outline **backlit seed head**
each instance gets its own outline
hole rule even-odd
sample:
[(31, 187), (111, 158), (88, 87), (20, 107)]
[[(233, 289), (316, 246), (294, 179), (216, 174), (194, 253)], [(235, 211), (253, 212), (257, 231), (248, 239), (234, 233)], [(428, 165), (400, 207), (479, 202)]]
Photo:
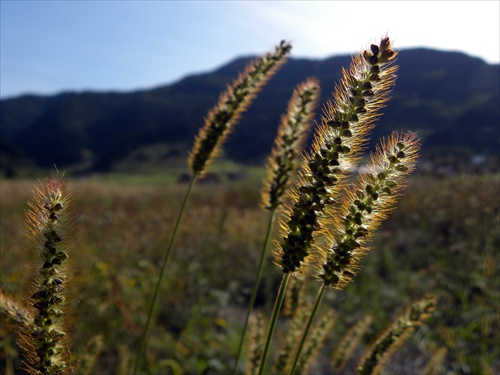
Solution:
[(205, 124), (200, 130), (195, 140), (195, 143), (189, 157), (189, 166), (193, 176), (202, 176), (210, 162), (215, 158), (220, 151), (221, 145), (224, 141), (241, 115), (246, 109), (259, 91), (267, 81), (279, 68), (286, 60), (290, 54), (291, 44), (285, 43), (276, 47), (275, 51), (253, 61), (248, 66), (220, 97), (218, 103), (209, 113), (205, 120)]
[[(317, 80), (310, 78), (305, 81), (298, 86), (289, 102), (287, 113), (282, 117), (281, 122), (271, 155), (268, 162), (267, 171), (267, 176), (262, 191), (262, 203), (263, 207), (269, 210), (275, 210), (281, 203), (283, 194), (290, 184), (291, 180), (299, 162), (299, 156), (302, 151), (305, 140), (312, 122), (313, 113), (319, 94), (319, 84)], [(325, 148), (321, 148), (317, 161), (320, 161), (320, 156), (325, 157), (329, 151)]]
[(62, 294), (65, 280), (63, 262), (68, 259), (73, 234), (71, 208), (71, 198), (66, 192), (66, 184), (64, 180), (55, 175), (38, 185), (34, 192), (34, 197), (29, 203), (29, 208), (26, 213), (27, 219), (27, 232), (29, 236), (28, 247), (31, 251), (30, 258), (32, 263), (29, 270), (33, 278), (34, 291), (30, 293), (30, 305), (35, 329), (23, 331), (23, 338), (26, 343), (27, 353), (26, 370), (30, 373), (36, 373), (59, 374), (66, 367), (64, 358), (60, 356), (66, 346), (61, 341), (64, 334), (64, 312), (60, 307), (64, 306), (65, 298)]
[[(377, 48), (373, 47), (355, 57), (349, 70), (343, 70), (343, 77), (333, 94), (333, 99), (324, 106), (322, 119), (310, 151), (305, 155), (299, 175), (299, 181), (296, 188), (290, 193), (291, 205), (282, 224), (282, 240), (275, 252), (277, 264), (281, 267), (284, 273), (301, 272), (310, 259), (311, 251), (318, 233), (324, 226), (325, 216), (331, 205), (329, 198), (335, 199), (352, 166), (359, 159), (361, 151), (367, 142), (369, 133), (375, 124), (394, 84), (396, 68), (393, 64), (396, 53), (392, 50), (389, 38), (383, 38)], [(349, 221), (363, 223), (364, 217), (354, 215)], [(344, 254), (341, 258), (346, 261), (351, 257)], [(333, 278), (333, 274), (327, 276)]]
[[(333, 230), (328, 233), (331, 243), (330, 250), (318, 249), (324, 258), (321, 268), (317, 268), (319, 278), (327, 285), (336, 288), (343, 288), (351, 279), (351, 274), (356, 272), (360, 258), (367, 250), (366, 243), (378, 226), (394, 208), (396, 201), (405, 185), (408, 174), (413, 170), (420, 146), (418, 139), (413, 133), (394, 133), (390, 138), (383, 140), (376, 153), (372, 155), (368, 169), (370, 173), (359, 176), (357, 186), (348, 189), (345, 202), (341, 209), (342, 215), (340, 220), (332, 223)], [(395, 156), (403, 148), (406, 156), (400, 159)]]

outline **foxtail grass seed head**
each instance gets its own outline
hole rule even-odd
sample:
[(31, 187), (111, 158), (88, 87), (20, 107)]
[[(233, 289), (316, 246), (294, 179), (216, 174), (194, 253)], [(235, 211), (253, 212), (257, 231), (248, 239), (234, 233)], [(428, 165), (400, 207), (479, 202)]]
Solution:
[(393, 63), (396, 56), (388, 37), (382, 39), (379, 45), (372, 45), (370, 51), (366, 51), (354, 57), (349, 70), (343, 70), (343, 77), (340, 84), (336, 86), (333, 96), (333, 101), (328, 102), (323, 110), (322, 122), (317, 131), (311, 151), (303, 160), (299, 176), (299, 182), (296, 189), (291, 189), (292, 204), (287, 213), (287, 217), (281, 226), (283, 239), (276, 249), (277, 264), (281, 267), (284, 273), (299, 272), (308, 261), (311, 247), (315, 241), (315, 234), (321, 229), (326, 210), (333, 204), (340, 188), (340, 184), (348, 174), (353, 164), (357, 161), (377, 118), (386, 101), (395, 81), (396, 68)]
[(318, 99), (320, 90), (318, 81), (313, 78), (309, 78), (298, 86), (289, 102), (287, 113), (281, 118), (281, 122), (271, 155), (268, 162), (267, 171), (267, 175), (262, 192), (262, 196), (263, 206), (269, 210), (275, 210), (281, 203), (281, 199), (287, 188), (298, 163), (298, 156), (301, 152), (310, 127), (312, 122), (313, 112)]
[(326, 252), (320, 249), (324, 262), (318, 272), (325, 285), (335, 288), (342, 288), (351, 280), (358, 268), (359, 259), (367, 252), (366, 243), (380, 223), (385, 219), (395, 207), (396, 202), (405, 186), (409, 174), (414, 169), (420, 146), (418, 139), (414, 133), (395, 133), (386, 140), (382, 141), (375, 154), (371, 158), (368, 168), (369, 172), (360, 176), (357, 185), (347, 190), (346, 198), (340, 212), (340, 216), (334, 216), (333, 221), (328, 227), (332, 245)]
[(28, 245), (31, 252), (31, 271), (33, 282), (32, 294), (30, 298), (33, 311), (35, 330), (25, 332), (24, 339), (26, 343), (27, 361), (27, 371), (32, 374), (61, 374), (67, 371), (67, 360), (69, 353), (65, 340), (66, 335), (65, 326), (65, 300), (64, 291), (67, 281), (65, 270), (72, 243), (69, 239), (72, 235), (72, 221), (70, 211), (72, 200), (66, 191), (66, 181), (54, 175), (44, 183), (40, 183), (34, 192), (34, 198), (29, 203), (27, 214), (27, 229)]
[(258, 92), (273, 74), (282, 66), (289, 56), (291, 49), (291, 45), (283, 40), (275, 49), (275, 51), (255, 60), (247, 66), (232, 85), (221, 95), (217, 104), (209, 113), (205, 121), (205, 125), (200, 130), (196, 138), (194, 146), (189, 157), (189, 166), (193, 176), (202, 176), (210, 162), (217, 156), (223, 142), (242, 113), (249, 105)]
[(428, 318), (429, 318), (436, 307), (437, 301), (435, 296), (430, 295), (413, 303), (402, 315), (392, 322), (385, 332), (378, 338), (366, 356), (362, 360), (356, 371), (362, 375), (380, 374), (381, 371), (390, 357), (412, 333), (419, 326)]

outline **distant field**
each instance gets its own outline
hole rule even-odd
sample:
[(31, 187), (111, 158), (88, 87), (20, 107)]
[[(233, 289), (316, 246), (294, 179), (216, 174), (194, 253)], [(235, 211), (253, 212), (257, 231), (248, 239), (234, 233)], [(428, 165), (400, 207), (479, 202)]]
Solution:
[[(336, 308), (339, 319), (315, 368), (317, 373), (334, 374), (327, 366), (334, 347), (345, 330), (364, 313), (371, 313), (376, 317), (364, 340), (364, 348), (410, 301), (432, 292), (440, 297), (437, 312), (393, 357), (388, 368), (390, 373), (417, 374), (438, 348), (446, 347), (448, 353), (440, 373), (480, 374), (489, 369), (495, 373), (500, 372), (500, 253), (500, 174), (479, 176), (459, 175), (447, 178), (415, 176), (398, 207), (373, 240), (373, 250), (363, 260), (364, 268), (346, 290), (329, 293), (323, 308)], [(149, 173), (97, 175), (84, 179), (73, 179), (69, 185), (77, 195), (76, 211), (79, 236), (78, 245), (71, 258), (75, 269), (70, 305), (74, 307), (72, 353), (80, 356), (86, 343), (96, 334), (103, 333), (105, 346), (98, 359), (96, 373), (112, 373), (130, 358), (136, 350), (159, 267), (186, 185), (174, 183), (183, 168), (169, 174)], [(260, 181), (264, 173), (263, 168), (250, 168), (240, 181), (229, 182), (197, 185), (174, 251), (158, 316), (158, 325), (154, 330), (148, 353), (150, 363), (161, 363), (160, 359), (173, 359), (184, 373), (226, 373), (236, 350), (244, 312), (252, 285), (258, 256), (265, 232), (267, 214), (259, 208)], [(21, 295), (24, 279), (23, 212), (35, 181), (2, 180), (0, 200), (1, 289)], [(274, 292), (281, 275), (269, 258), (256, 307), (269, 315)], [(4, 352), (0, 365), (11, 360), (19, 366), (20, 356), (12, 335), (0, 329)], [(237, 165), (215, 164), (211, 171), (221, 174), (237, 171)], [(157, 368), (156, 373), (170, 373), (165, 369)]]
[[(170, 184), (178, 182), (185, 175), (189, 173), (185, 157), (181, 159), (176, 159), (172, 158), (165, 162), (152, 165), (148, 165), (144, 163), (134, 164), (118, 165), (112, 172), (104, 173), (94, 173), (84, 178), (88, 179), (116, 184), (131, 185)], [(253, 166), (241, 165), (228, 160), (221, 159), (214, 161), (210, 171), (209, 176), (217, 176), (220, 183), (231, 182), (231, 175), (236, 175), (235, 181), (243, 181), (247, 183), (260, 183), (264, 177), (266, 172), (264, 166)], [(200, 181), (201, 185), (205, 182), (214, 182), (210, 178)]]

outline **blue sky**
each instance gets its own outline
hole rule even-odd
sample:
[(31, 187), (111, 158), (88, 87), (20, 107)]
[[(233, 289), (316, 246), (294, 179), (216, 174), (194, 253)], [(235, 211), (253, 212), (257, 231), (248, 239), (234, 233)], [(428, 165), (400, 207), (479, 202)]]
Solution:
[(492, 63), (500, 62), (500, 1), (308, 1), (42, 1), (0, 0), (0, 97), (5, 98), (27, 93), (50, 94), (62, 91), (103, 90), (128, 91), (171, 83), (189, 74), (210, 71), (241, 55), (260, 54), (269, 50), (282, 39), (291, 40), (293, 44), (292, 55), (298, 57), (323, 58), (338, 54), (353, 54), (387, 33), (395, 40), (396, 48), (425, 47), (466, 52)]

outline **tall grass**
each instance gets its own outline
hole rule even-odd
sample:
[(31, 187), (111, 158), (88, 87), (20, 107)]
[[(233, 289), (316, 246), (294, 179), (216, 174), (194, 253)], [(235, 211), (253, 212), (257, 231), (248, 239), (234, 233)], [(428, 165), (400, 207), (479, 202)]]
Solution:
[[(427, 362), (443, 347), (448, 353), (432, 374), (444, 374), (448, 372), (482, 373), (483, 362), (498, 372), (500, 351), (498, 327), (497, 302), (500, 296), (498, 263), (500, 208), (498, 197), (500, 176), (455, 176), (444, 179), (432, 176), (414, 175), (397, 210), (381, 226), (372, 241), (373, 250), (360, 261), (363, 269), (345, 289), (325, 296), (322, 310), (334, 309), (339, 317), (310, 373), (353, 373), (363, 352), (403, 307), (431, 291), (439, 296), (439, 312), (430, 319), (430, 328), (423, 326), (387, 362), (386, 372), (406, 374), (422, 373)], [(160, 320), (151, 336), (149, 365), (152, 372), (160, 359), (169, 358), (179, 362), (184, 373), (231, 372), (259, 256), (268, 216), (259, 207), (260, 182), (247, 180), (222, 186), (204, 186), (193, 193), (191, 210), (186, 213), (185, 225), (200, 228), (199, 236), (192, 236), (186, 228), (179, 234), (177, 259), (164, 282), (169, 292), (159, 301)], [(82, 359), (87, 344), (97, 332), (104, 332), (103, 347), (94, 367), (94, 373), (122, 374), (119, 368), (126, 358), (128, 347), (130, 360), (137, 345), (145, 313), (144, 300), (149, 299), (161, 261), (161, 251), (169, 236), (163, 229), (173, 224), (176, 207), (185, 190), (185, 185), (117, 185), (107, 182), (74, 180), (69, 187), (80, 197), (77, 203), (79, 238), (78, 252), (73, 252), (73, 288), (80, 297), (67, 300), (74, 313), (70, 327), (72, 364)], [(23, 243), (23, 209), (30, 198), (33, 182), (2, 180), (0, 184), (0, 236), (2, 289), (12, 296), (23, 295), (24, 278)], [(362, 336), (341, 370), (329, 365), (343, 335), (364, 315), (373, 314), (372, 323)], [(8, 361), (13, 369), (22, 367), (22, 355), (14, 340), (15, 327), (2, 318), (0, 368), (7, 373)], [(274, 290), (280, 278), (269, 265), (263, 277), (256, 304), (256, 311), (268, 314), (269, 289)], [(305, 296), (316, 296), (314, 283), (306, 289)], [(289, 326), (289, 318), (283, 314), (280, 330)], [(283, 348), (284, 335), (276, 338), (276, 347)], [(222, 221), (223, 235), (218, 234)], [(16, 297), (18, 307), (23, 301)]]
[[(33, 373), (184, 373), (341, 373), (376, 373), (384, 366), (392, 373), (442, 372), (487, 373), (499, 368), (499, 320), (495, 303), (500, 298), (497, 251), (500, 238), (496, 229), (500, 221), (498, 194), (499, 176), (461, 177), (448, 181), (422, 176), (412, 180), (398, 211), (375, 233), (400, 196), (414, 165), (419, 146), (414, 134), (398, 132), (382, 141), (366, 173), (353, 183), (349, 176), (395, 80), (395, 53), (388, 38), (357, 56), (334, 93), (333, 101), (324, 106), (324, 115), (311, 150), (303, 155), (299, 181), (288, 191), (289, 174), (265, 185), (285, 194), (286, 213), (279, 212), (281, 198), (264, 204), (281, 216), (282, 230), (274, 245), (275, 262), (282, 270), (281, 275), (271, 271), (259, 274), (267, 257), (266, 250), (273, 224), (259, 208), (260, 181), (243, 181), (191, 190), (197, 177), (203, 173), (220, 144), (219, 124), (212, 129), (209, 120), (198, 138), (189, 160), (193, 178), (186, 192), (186, 185), (170, 185), (166, 195), (164, 186), (122, 186), (92, 181), (75, 181), (68, 193), (63, 180), (52, 178), (34, 192), (27, 229), (36, 234), (27, 245), (39, 254), (26, 274), (23, 267), (23, 202), (31, 198), (29, 182), (1, 181), (1, 268), (2, 364), (8, 374), (24, 367)], [(249, 335), (252, 344), (244, 350), (247, 366), (241, 370), (238, 361), (245, 333), (246, 319), (254, 308), (258, 310)], [(71, 241), (71, 230), (57, 227), (65, 224), (65, 210), (75, 211), (80, 241)], [(73, 291), (63, 300), (63, 267), (70, 254), (74, 267), (68, 270)], [(227, 114), (241, 97), (228, 94), (217, 104)], [(18, 353), (11, 332), (20, 330), (25, 336), (19, 342), (27, 356)], [(370, 313), (373, 322), (355, 326), (356, 319)], [(174, 242), (177, 248), (175, 261), (167, 264)], [(426, 318), (431, 326), (413, 332)], [(178, 215), (180, 201), (192, 203)], [(33, 292), (26, 294), (25, 279), (34, 286)], [(378, 251), (367, 253), (367, 238)], [(67, 194), (79, 196), (78, 202), (64, 200)], [(288, 169), (276, 162), (271, 170)], [(412, 330), (413, 335), (406, 347), (403, 342)], [(410, 306), (406, 313), (396, 314), (403, 306)], [(214, 109), (209, 117), (220, 118)], [(221, 103), (229, 99), (231, 108)], [(421, 299), (429, 293), (438, 296)], [(438, 314), (431, 314), (437, 303)], [(266, 307), (274, 303), (273, 313)], [(467, 271), (459, 266), (466, 261)]]

